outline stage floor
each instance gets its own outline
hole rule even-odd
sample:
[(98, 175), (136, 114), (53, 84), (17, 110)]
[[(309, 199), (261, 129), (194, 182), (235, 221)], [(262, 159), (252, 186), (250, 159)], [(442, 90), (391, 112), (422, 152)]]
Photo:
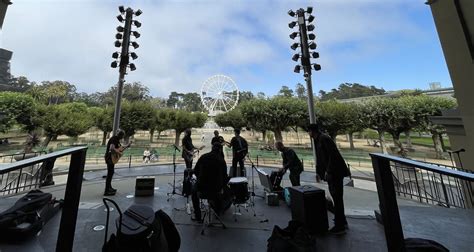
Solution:
[[(210, 228), (201, 236), (201, 225), (191, 220), (189, 215), (183, 209), (186, 204), (186, 198), (175, 195), (168, 201), (167, 193), (171, 192), (171, 185), (173, 176), (168, 173), (157, 173), (152, 170), (118, 169), (116, 178), (113, 182), (114, 187), (118, 189), (117, 195), (110, 197), (118, 203), (122, 210), (135, 203), (149, 205), (155, 210), (163, 209), (174, 221), (181, 236), (181, 251), (266, 251), (267, 241), (275, 224), (285, 228), (291, 218), (291, 211), (282, 200), (279, 206), (267, 206), (263, 198), (255, 197), (255, 217), (252, 209), (242, 209), (235, 222), (232, 207), (221, 217), (228, 229)], [(364, 190), (345, 187), (345, 199), (346, 211), (350, 228), (346, 235), (340, 236), (329, 235), (317, 236), (317, 251), (386, 251), (386, 247), (383, 226), (377, 223), (373, 215), (373, 210), (377, 208), (378, 202), (376, 193)], [(438, 221), (443, 220), (443, 215), (439, 213), (438, 207), (427, 207), (412, 201), (404, 200), (399, 200), (400, 209), (406, 237), (419, 237), (437, 231), (435, 239), (454, 251), (469, 251), (472, 246), (469, 234), (473, 232), (473, 218), (462, 216), (458, 213), (447, 215), (442, 228), (435, 225), (434, 218)], [(80, 208), (77, 221), (74, 247), (74, 251), (100, 251), (104, 240), (104, 230), (94, 232), (94, 227), (105, 224), (106, 215), (105, 208), (102, 203), (104, 184), (102, 177), (103, 171), (85, 174), (82, 190)], [(9, 251), (15, 252), (24, 251), (54, 251), (56, 243), (60, 217), (60, 213), (47, 223), (39, 235), (23, 244), (0, 244), (0, 251), (4, 252)], [(150, 197), (134, 197), (136, 175), (155, 175), (155, 195)], [(54, 194), (58, 198), (63, 198), (64, 186), (59, 185), (42, 189)], [(16, 201), (19, 196), (1, 199), (0, 211), (5, 209)], [(256, 179), (256, 195), (263, 195), (263, 188)], [(311, 184), (323, 188), (327, 187), (323, 184), (311, 183), (305, 176), (302, 184)], [(428, 211), (433, 212), (424, 219), (419, 217)], [(112, 217), (118, 216), (118, 212), (112, 211)], [(333, 218), (332, 214), (328, 213), (329, 221)], [(284, 185), (289, 185), (289, 181), (284, 181)], [(453, 229), (460, 237), (456, 238)], [(456, 239), (462, 242), (456, 242), (451, 239)], [(178, 167), (180, 172), (184, 167)]]

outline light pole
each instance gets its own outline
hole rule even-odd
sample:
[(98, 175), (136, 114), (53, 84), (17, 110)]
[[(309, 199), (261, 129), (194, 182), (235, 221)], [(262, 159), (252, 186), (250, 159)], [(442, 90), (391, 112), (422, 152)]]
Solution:
[[(298, 31), (291, 33), (289, 37), (294, 40), (298, 35), (300, 39), (300, 43), (296, 43), (292, 44), (291, 49), (296, 50), (299, 46), (301, 49), (301, 53), (293, 55), (292, 60), (296, 61), (300, 60), (302, 65), (296, 65), (294, 69), (294, 73), (300, 73), (301, 67), (302, 66), (304, 71), (304, 75), (307, 87), (308, 97), (307, 101), (308, 105), (310, 124), (316, 124), (316, 117), (314, 111), (314, 101), (313, 96), (312, 81), (311, 77), (312, 73), (312, 66), (314, 66), (314, 70), (319, 71), (322, 67), (318, 64), (312, 64), (310, 58), (314, 59), (319, 58), (319, 53), (310, 50), (315, 50), (317, 46), (314, 40), (316, 36), (312, 33), (308, 34), (308, 30), (310, 32), (314, 30), (314, 25), (310, 23), (314, 21), (315, 17), (311, 15), (313, 8), (309, 6), (305, 11), (302, 7), (295, 12), (292, 10), (288, 11), (288, 14), (297, 19), (289, 24), (290, 30), (298, 26)], [(312, 141), (313, 158), (316, 169), (316, 149)], [(309, 25), (305, 25), (307, 20)], [(307, 39), (311, 40), (309, 43)]]
[[(122, 94), (123, 92), (124, 78), (127, 73), (127, 68), (129, 67), (131, 72), (137, 69), (133, 63), (129, 63), (131, 56), (134, 61), (138, 57), (135, 52), (129, 53), (129, 45), (136, 49), (139, 47), (138, 42), (130, 42), (130, 38), (131, 34), (137, 38), (141, 35), (136, 31), (132, 31), (132, 23), (137, 29), (141, 26), (140, 22), (133, 20), (133, 16), (139, 16), (143, 12), (140, 10), (134, 11), (130, 8), (125, 9), (122, 5), (119, 8), (120, 14), (116, 17), (122, 24), (124, 21), (124, 26), (118, 26), (116, 36), (115, 47), (121, 47), (121, 53), (115, 52), (111, 55), (115, 60), (111, 63), (111, 67), (115, 68), (119, 67), (119, 78), (117, 86), (117, 91), (114, 115), (113, 128), (113, 135), (116, 134), (120, 124), (120, 118)], [(123, 16), (125, 13), (125, 19)]]

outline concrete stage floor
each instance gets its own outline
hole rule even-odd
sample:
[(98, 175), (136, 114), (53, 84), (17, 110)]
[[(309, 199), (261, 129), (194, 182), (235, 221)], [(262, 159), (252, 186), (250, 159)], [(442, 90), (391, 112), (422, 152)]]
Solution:
[[(255, 217), (251, 208), (247, 213), (243, 208), (235, 223), (231, 208), (221, 217), (228, 229), (208, 228), (204, 236), (200, 234), (201, 225), (192, 221), (187, 213), (181, 209), (185, 207), (186, 199), (175, 194), (168, 202), (167, 192), (171, 192), (170, 183), (174, 177), (169, 173), (173, 167), (148, 167), (141, 169), (117, 169), (113, 186), (118, 189), (117, 195), (110, 197), (117, 202), (123, 210), (134, 203), (150, 205), (155, 210), (162, 209), (169, 214), (175, 223), (181, 236), (181, 251), (266, 251), (267, 241), (275, 224), (285, 228), (291, 218), (291, 210), (281, 200), (279, 206), (267, 206), (262, 198), (255, 197)], [(405, 236), (433, 239), (441, 243), (453, 251), (474, 251), (474, 242), (471, 237), (474, 230), (474, 212), (469, 210), (449, 209), (424, 205), (408, 200), (398, 199)], [(371, 191), (345, 187), (345, 204), (350, 228), (345, 236), (325, 235), (317, 236), (316, 251), (386, 251), (386, 247), (383, 226), (376, 222), (373, 211), (378, 208), (377, 194)], [(106, 213), (102, 202), (104, 183), (102, 177), (104, 171), (85, 172), (81, 196), (80, 208), (77, 221), (74, 247), (74, 251), (101, 251), (105, 231), (93, 231), (94, 226), (105, 224)], [(36, 237), (22, 244), (14, 244), (0, 243), (0, 252), (15, 251), (54, 251), (59, 227), (60, 214), (57, 214)], [(155, 195), (151, 197), (134, 197), (135, 177), (142, 175), (155, 175)], [(63, 198), (64, 186), (59, 185), (42, 189), (53, 194), (58, 198)], [(326, 189), (326, 184), (314, 184), (314, 174), (306, 173), (302, 177), (302, 184), (310, 184)], [(14, 203), (19, 196), (2, 198), (0, 202), (0, 212)], [(257, 195), (263, 195), (263, 189), (257, 178), (255, 190)], [(183, 165), (177, 167), (177, 180), (182, 178)], [(117, 211), (112, 211), (112, 218), (118, 215)], [(290, 185), (289, 181), (284, 180), (284, 185)], [(329, 221), (334, 217), (328, 213)]]

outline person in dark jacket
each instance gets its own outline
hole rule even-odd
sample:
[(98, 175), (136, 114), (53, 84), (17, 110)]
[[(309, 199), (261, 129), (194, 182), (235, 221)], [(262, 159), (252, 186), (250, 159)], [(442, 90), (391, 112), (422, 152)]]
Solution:
[[(242, 177), (246, 176), (246, 170), (244, 166), (244, 161), (246, 156), (248, 152), (248, 144), (246, 140), (239, 134), (241, 133), (240, 129), (234, 129), (234, 133), (235, 135), (231, 140), (230, 145), (232, 149), (233, 154), (231, 171), (230, 174), (231, 177)], [(240, 168), (236, 168), (238, 163)]]
[(283, 167), (280, 171), (281, 175), (285, 174), (287, 170), (290, 170), (290, 174), (289, 176), (292, 186), (300, 186), (300, 174), (301, 174), (303, 170), (303, 166), (301, 161), (297, 155), (294, 150), (284, 146), (285, 145), (281, 142), (276, 142), (275, 144), (275, 148), (279, 151), (280, 151), (282, 156), (283, 162)]
[(112, 160), (112, 152), (118, 153), (123, 151), (120, 141), (124, 138), (125, 134), (125, 132), (124, 131), (119, 129), (116, 135), (112, 136), (108, 141), (104, 158), (107, 165), (107, 172), (104, 196), (110, 196), (115, 195), (117, 190), (113, 188), (111, 183), (114, 172), (114, 169), (115, 165)]
[(201, 214), (199, 200), (199, 193), (207, 196), (208, 200), (215, 202), (215, 205), (220, 205), (220, 202), (217, 202), (221, 197), (224, 192), (224, 187), (228, 184), (227, 166), (225, 161), (221, 154), (222, 145), (219, 143), (215, 143), (212, 148), (211, 152), (202, 155), (198, 160), (192, 173), (196, 176), (196, 183), (193, 190), (192, 196), (192, 200), (195, 216), (194, 220), (201, 221)]
[(194, 156), (194, 152), (198, 149), (193, 145), (191, 137), (191, 129), (186, 129), (185, 131), (185, 135), (182, 140), (182, 147), (183, 151), (182, 152), (182, 156), (185, 162), (186, 168), (187, 169), (192, 169), (193, 160)]
[(317, 176), (327, 181), (330, 193), (334, 203), (334, 213), (335, 217), (334, 222), (334, 227), (329, 231), (334, 234), (345, 234), (347, 227), (347, 220), (344, 212), (343, 191), (343, 178), (351, 175), (350, 172), (346, 164), (335, 143), (330, 136), (321, 132), (320, 127), (316, 124), (310, 124), (308, 128), (308, 132), (313, 141), (316, 151), (316, 159), (317, 157), (316, 170)]

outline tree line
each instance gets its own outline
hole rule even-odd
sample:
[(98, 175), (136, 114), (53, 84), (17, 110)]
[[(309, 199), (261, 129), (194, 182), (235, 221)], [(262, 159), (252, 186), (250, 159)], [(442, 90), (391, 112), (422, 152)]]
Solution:
[[(408, 136), (411, 131), (424, 132), (429, 132), (432, 136), (438, 159), (442, 157), (442, 151), (440, 136), (446, 131), (443, 127), (432, 123), (429, 117), (442, 115), (440, 111), (453, 108), (457, 105), (454, 99), (439, 97), (432, 97), (416, 93), (404, 93), (399, 96), (393, 97), (367, 99), (360, 102), (343, 103), (335, 100), (321, 101), (316, 101), (314, 105), (317, 122), (334, 140), (337, 135), (345, 134), (349, 136), (350, 148), (354, 149), (353, 134), (368, 129), (375, 130), (378, 134), (382, 152), (387, 154), (387, 147), (385, 139), (385, 133), (389, 133), (402, 156), (406, 156), (406, 149), (399, 137), (403, 133)], [(307, 104), (305, 100), (286, 96), (278, 96), (268, 99), (256, 99), (240, 104), (235, 110), (216, 116), (215, 121), (220, 127), (232, 127), (236, 128), (247, 127), (261, 132), (272, 131), (277, 141), (283, 141), (282, 132), (292, 129), (296, 131), (300, 128), (305, 130), (309, 122), (309, 117)]]
[[(61, 135), (65, 135), (74, 138), (85, 133), (92, 127), (96, 127), (103, 132), (102, 143), (104, 145), (108, 135), (112, 131), (113, 115), (114, 110), (113, 106), (103, 107), (92, 107), (80, 102), (74, 102), (55, 104), (44, 104), (35, 100), (29, 93), (8, 92), (0, 92), (0, 111), (4, 111), (0, 119), (0, 131), (5, 132), (17, 124), (31, 135), (41, 132), (45, 138), (42, 144), (45, 148), (54, 139)], [(181, 133), (187, 128), (197, 127), (198, 128), (203, 126), (207, 119), (207, 114), (167, 108), (156, 108), (151, 101), (131, 101), (125, 100), (122, 104), (122, 108), (120, 120), (120, 127), (125, 131), (126, 137), (126, 141), (135, 134), (137, 130), (146, 130), (150, 131), (150, 140), (153, 141), (153, 133), (158, 131), (158, 136), (163, 130), (172, 129), (176, 131), (175, 143), (178, 144)]]

